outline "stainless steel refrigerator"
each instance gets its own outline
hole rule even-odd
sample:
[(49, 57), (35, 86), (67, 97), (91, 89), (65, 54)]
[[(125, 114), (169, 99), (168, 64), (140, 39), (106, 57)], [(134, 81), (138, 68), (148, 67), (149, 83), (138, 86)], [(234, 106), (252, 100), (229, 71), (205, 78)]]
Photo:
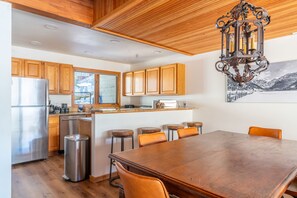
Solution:
[(48, 81), (43, 79), (22, 78), (16, 77), (12, 77), (12, 107), (11, 111), (12, 117), (12, 164), (16, 164), (26, 162), (42, 159), (46, 159), (48, 156), (48, 90)]

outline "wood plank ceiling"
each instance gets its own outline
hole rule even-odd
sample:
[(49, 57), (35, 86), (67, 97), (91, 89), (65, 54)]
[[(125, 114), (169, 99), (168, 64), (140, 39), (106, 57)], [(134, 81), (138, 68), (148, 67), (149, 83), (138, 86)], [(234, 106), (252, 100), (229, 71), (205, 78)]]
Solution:
[[(142, 42), (160, 46), (167, 49), (179, 52), (184, 54), (193, 55), (220, 49), (220, 32), (215, 27), (215, 22), (217, 18), (229, 11), (240, 1), (238, 0), (146, 0), (131, 0), (125, 2), (108, 13), (105, 12), (105, 16), (101, 15), (102, 18), (95, 18), (93, 28)], [(248, 0), (252, 4), (266, 8), (271, 16), (272, 23), (266, 29), (265, 38), (270, 39), (291, 34), (297, 31), (297, 0)], [(100, 11), (98, 7), (96, 12)]]
[[(13, 3), (14, 8), (20, 9), (64, 21), (80, 25), (89, 28), (115, 35), (162, 48), (189, 55), (193, 55), (220, 49), (220, 32), (215, 27), (215, 22), (217, 18), (229, 11), (240, 1), (238, 0), (3, 0)], [(289, 35), (297, 31), (297, 0), (246, 0), (249, 2), (267, 9), (271, 16), (271, 23), (266, 29), (265, 37), (268, 39)]]
[(14, 8), (22, 10), (44, 16), (52, 18), (70, 23), (82, 26), (89, 28), (93, 21), (93, 8), (94, 0), (4, 0), (4, 1), (12, 3), (13, 7)]

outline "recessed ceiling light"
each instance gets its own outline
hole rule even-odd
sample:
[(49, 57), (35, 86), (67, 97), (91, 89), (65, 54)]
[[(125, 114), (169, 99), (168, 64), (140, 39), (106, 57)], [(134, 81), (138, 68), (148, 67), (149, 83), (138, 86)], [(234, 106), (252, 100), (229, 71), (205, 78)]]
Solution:
[(30, 41), (31, 44), (36, 46), (40, 46), (42, 43), (38, 41)]
[(121, 42), (118, 40), (110, 40), (111, 43), (116, 44)]
[(153, 53), (157, 54), (161, 54), (162, 52), (163, 51), (158, 51), (158, 50)]
[(58, 28), (56, 26), (47, 24), (43, 26), (46, 27), (44, 28), (51, 30), (57, 30)]

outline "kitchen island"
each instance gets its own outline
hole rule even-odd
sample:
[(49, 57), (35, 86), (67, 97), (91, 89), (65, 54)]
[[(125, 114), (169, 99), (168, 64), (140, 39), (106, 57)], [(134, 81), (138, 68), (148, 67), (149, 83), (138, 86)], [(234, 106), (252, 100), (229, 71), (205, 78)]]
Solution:
[[(138, 147), (138, 128), (145, 127), (160, 127), (167, 135), (167, 131), (164, 125), (169, 124), (181, 124), (181, 123), (193, 121), (193, 113), (194, 109), (190, 108), (176, 108), (172, 109), (131, 109), (109, 110), (94, 112), (92, 115), (91, 150), (91, 175), (90, 179), (95, 182), (104, 180), (108, 178), (109, 170), (109, 164), (110, 162), (108, 156), (110, 154), (111, 146), (111, 134), (108, 134), (107, 130), (118, 129), (130, 129), (134, 131), (135, 149), (139, 148)], [(114, 152), (120, 152), (120, 139), (115, 139), (114, 144)], [(131, 141), (129, 138), (125, 140), (125, 150), (131, 149)], [(175, 134), (175, 139), (177, 139), (177, 134)]]

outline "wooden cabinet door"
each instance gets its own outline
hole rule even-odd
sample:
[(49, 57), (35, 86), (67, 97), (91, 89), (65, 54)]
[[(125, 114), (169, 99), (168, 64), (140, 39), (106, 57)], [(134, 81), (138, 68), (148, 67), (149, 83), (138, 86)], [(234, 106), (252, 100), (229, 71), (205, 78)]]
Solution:
[(45, 72), (45, 79), (48, 79), (49, 83), (48, 88), (49, 86), (49, 94), (58, 94), (59, 92), (59, 65), (60, 64), (56, 63), (45, 62), (44, 66)]
[(48, 132), (48, 151), (50, 152), (54, 151), (58, 151), (59, 149), (59, 116), (51, 116), (49, 117)]
[(73, 67), (72, 65), (62, 64), (60, 66), (60, 80), (59, 93), (62, 94), (72, 94), (73, 90), (73, 75), (74, 75), (73, 71)]
[(160, 67), (161, 81), (161, 94), (176, 94), (176, 64), (171, 64), (173, 65), (169, 65)]
[(41, 78), (43, 77), (42, 73), (43, 75), (43, 66), (41, 61), (25, 60), (24, 62), (24, 66), (25, 70), (24, 75), (25, 77), (34, 78)]
[(142, 71), (137, 71), (133, 72), (133, 95), (145, 95), (145, 70), (140, 70)]
[(158, 68), (149, 68), (151, 69), (146, 69), (146, 95), (156, 95), (160, 93), (160, 77), (159, 72), (160, 74), (160, 69)]
[(123, 76), (123, 89), (124, 87), (123, 95), (125, 96), (129, 96), (133, 95), (133, 73), (131, 72), (127, 72), (129, 73), (124, 73)]
[(24, 76), (24, 60), (22, 59), (16, 58), (12, 58), (12, 62), (11, 67), (12, 65), (11, 72), (12, 76), (16, 76), (20, 77)]

